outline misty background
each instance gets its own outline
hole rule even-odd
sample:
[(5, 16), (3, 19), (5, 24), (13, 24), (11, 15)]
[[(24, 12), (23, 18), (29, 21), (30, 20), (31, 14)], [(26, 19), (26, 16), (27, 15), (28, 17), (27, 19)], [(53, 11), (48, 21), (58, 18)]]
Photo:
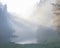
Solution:
[[(20, 2), (18, 0), (16, 3), (16, 0), (15, 1), (14, 3), (14, 0), (9, 1), (11, 0), (8, 1), (4, 0), (2, 2), (1, 0), (0, 7), (0, 44), (5, 44), (6, 43), (13, 42), (17, 44), (30, 44), (35, 43), (33, 44), (38, 43), (46, 43), (59, 41), (60, 37), (59, 39), (58, 35), (57, 31), (56, 31), (54, 26), (53, 25), (52, 10), (51, 12), (52, 8), (51, 2), (52, 4), (52, 2), (55, 3), (54, 0), (53, 1), (51, 0), (41, 0), (35, 1), (37, 0), (33, 1), (35, 0), (31, 1), (30, 0), (28, 1), (26, 0), (24, 3), (24, 0)], [(22, 2), (22, 4), (18, 4), (21, 3)], [(18, 2), (20, 3), (17, 3)]]

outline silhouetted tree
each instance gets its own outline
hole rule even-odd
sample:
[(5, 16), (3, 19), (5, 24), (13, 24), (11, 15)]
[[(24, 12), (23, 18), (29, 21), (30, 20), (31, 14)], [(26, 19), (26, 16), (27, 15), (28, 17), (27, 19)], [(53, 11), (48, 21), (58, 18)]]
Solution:
[[(52, 6), (52, 11), (50, 9), (47, 8), (47, 10), (43, 13), (42, 11), (42, 14), (44, 14), (45, 13), (45, 14), (48, 14), (48, 13), (45, 13), (47, 10), (50, 10), (51, 12), (53, 12), (51, 15), (53, 18), (52, 19), (50, 18), (48, 18), (52, 20), (53, 23), (52, 23), (52, 26), (51, 27), (46, 27), (46, 26), (39, 26), (39, 28), (37, 32), (37, 38), (39, 39), (37, 41), (38, 41), (38, 43), (53, 43), (53, 42), (60, 42), (60, 0), (55, 0), (55, 2), (51, 0), (52, 2), (50, 2), (50, 0), (48, 0), (51, 6)], [(45, 6), (46, 7), (45, 4), (43, 6)], [(49, 5), (47, 5), (49, 7)], [(45, 16), (45, 15), (42, 15)], [(51, 23), (49, 22), (49, 23)], [(47, 1), (46, 1), (47, 2)], [(49, 15), (48, 15), (49, 16)], [(47, 24), (48, 25), (48, 24)]]
[(0, 44), (2, 44), (9, 43), (12, 36), (13, 30), (9, 21), (10, 20), (9, 17), (10, 16), (7, 10), (7, 5), (2, 5), (0, 2)]

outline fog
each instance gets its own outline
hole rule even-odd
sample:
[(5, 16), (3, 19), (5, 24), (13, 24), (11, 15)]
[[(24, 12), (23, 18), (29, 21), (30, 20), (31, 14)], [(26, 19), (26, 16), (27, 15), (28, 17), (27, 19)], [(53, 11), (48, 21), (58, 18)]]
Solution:
[(14, 32), (11, 26), (10, 20), (8, 16), (10, 16), (8, 12), (7, 11), (7, 5), (4, 5), (0, 4), (0, 44), (2, 44), (9, 43), (11, 36), (12, 38), (12, 33)]
[[(12, 14), (7, 11), (7, 5), (3, 5), (2, 3), (0, 4), (0, 42), (1, 44), (5, 44), (10, 42), (19, 43), (19, 44), (21, 43), (21, 44), (25, 44), (23, 43), (24, 41), (25, 43), (36, 43), (36, 33), (35, 32), (36, 32), (36, 29), (37, 29), (36, 26), (23, 19), (16, 17), (18, 15)], [(22, 42), (22, 43), (21, 42)]]
[[(17, 1), (18, 2), (20, 2), (16, 4), (16, 1), (14, 3), (14, 0), (12, 1), (8, 0), (10, 1), (1, 1), (2, 3), (0, 5), (0, 43), (2, 44), (6, 43), (13, 42), (17, 44), (30, 44), (34, 43), (32, 44), (41, 43), (47, 43), (59, 41), (59, 37), (57, 31), (56, 32), (56, 27), (52, 26), (54, 25), (53, 20), (52, 6), (53, 7), (51, 4), (51, 3), (55, 3), (55, 1), (53, 0), (54, 1), (50, 0), (44, 0), (40, 1), (42, 0), (35, 1), (37, 0), (33, 1), (35, 0), (31, 1), (29, 0), (27, 3), (27, 0), (25, 2), (21, 1), (22, 2)], [(20, 3), (23, 2), (21, 3), (23, 4), (18, 4)], [(7, 5), (4, 4), (5, 2), (6, 4)], [(11, 5), (12, 3), (12, 7)]]

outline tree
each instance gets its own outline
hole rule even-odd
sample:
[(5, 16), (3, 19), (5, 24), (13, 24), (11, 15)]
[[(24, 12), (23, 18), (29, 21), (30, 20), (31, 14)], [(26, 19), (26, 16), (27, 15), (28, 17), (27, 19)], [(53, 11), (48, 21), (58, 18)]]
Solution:
[[(42, 17), (42, 20), (44, 20), (45, 19), (46, 21), (44, 21), (44, 23), (41, 24), (47, 23), (44, 26), (43, 25), (42, 26), (40, 25), (38, 31), (37, 31), (37, 38), (38, 38), (38, 41), (40, 44), (41, 42), (44, 43), (45, 42), (46, 43), (46, 42), (50, 42), (51, 43), (51, 42), (57, 42), (58, 41), (60, 42), (60, 0), (56, 0), (56, 1), (55, 0), (50, 3), (50, 1), (49, 0), (45, 2), (48, 2), (49, 1), (49, 3), (46, 4), (45, 3), (43, 3), (43, 6), (42, 5), (39, 7), (39, 10), (42, 7), (42, 8), (45, 7), (45, 8), (43, 9), (42, 12), (39, 12), (41, 14), (42, 13), (42, 15), (41, 16), (44, 16), (47, 17), (47, 15), (45, 15), (49, 13), (49, 15), (48, 16), (52, 16), (53, 17), (52, 19), (51, 18), (48, 18), (52, 20), (52, 24), (51, 24), (51, 27), (47, 27), (46, 25), (48, 25), (48, 23), (50, 23), (50, 21), (46, 23), (46, 21), (48, 21), (48, 20), (46, 20), (45, 18), (43, 19)], [(49, 8), (51, 6), (52, 8)], [(45, 5), (47, 5), (46, 7)], [(51, 10), (51, 12), (49, 10)], [(52, 14), (50, 14), (52, 12)], [(46, 10), (43, 10), (46, 9)], [(54, 1), (55, 1), (55, 2)], [(47, 5), (48, 4), (48, 5)], [(40, 10), (41, 11), (41, 10)], [(47, 11), (48, 10), (48, 11)], [(44, 11), (45, 11), (45, 12)], [(47, 12), (46, 12), (47, 11)], [(49, 11), (49, 12), (48, 11)], [(48, 13), (47, 12), (48, 12)], [(49, 39), (50, 38), (50, 39)]]
[(9, 16), (10, 16), (7, 10), (7, 5), (2, 5), (0, 2), (0, 45), (3, 44), (8, 43), (12, 40), (10, 40), (12, 36), (13, 30), (10, 23), (9, 22), (10, 18), (9, 20)]

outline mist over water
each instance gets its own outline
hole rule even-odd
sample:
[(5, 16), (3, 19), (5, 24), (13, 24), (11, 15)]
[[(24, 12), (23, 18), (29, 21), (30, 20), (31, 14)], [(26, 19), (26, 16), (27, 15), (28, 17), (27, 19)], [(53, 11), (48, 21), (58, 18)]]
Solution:
[[(0, 40), (1, 44), (12, 42), (16, 43), (17, 44), (33, 44), (31, 43), (35, 44), (39, 43), (43, 43), (56, 42), (53, 40), (59, 41), (59, 38), (57, 33), (55, 29), (52, 25), (53, 24), (52, 11), (51, 12), (52, 8), (51, 3), (55, 1), (50, 0), (52, 1), (43, 0), (41, 1), (42, 0), (35, 1), (37, 0), (33, 1), (35, 0), (31, 1), (30, 0), (28, 1), (26, 0), (25, 2), (21, 1), (22, 2), (17, 1), (18, 2), (20, 2), (16, 4), (16, 1), (14, 3), (14, 0), (12, 1), (8, 0), (10, 1), (6, 1), (6, 5), (4, 5), (2, 4), (4, 3), (0, 4)], [(18, 4), (20, 3), (23, 2), (21, 3), (23, 4)], [(12, 3), (12, 7), (11, 5)], [(25, 7), (24, 5), (25, 3)]]

